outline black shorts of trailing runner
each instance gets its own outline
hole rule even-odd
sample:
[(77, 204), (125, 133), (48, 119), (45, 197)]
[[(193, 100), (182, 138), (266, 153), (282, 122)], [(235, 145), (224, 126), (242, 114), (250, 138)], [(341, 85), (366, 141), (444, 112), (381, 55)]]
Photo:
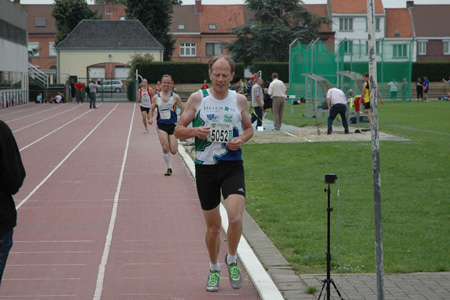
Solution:
[(157, 123), (157, 125), (158, 129), (162, 130), (166, 132), (170, 135), (172, 135), (174, 134), (174, 130), (176, 126), (176, 124), (171, 124)]
[(215, 208), (220, 204), (221, 196), (221, 189), (223, 198), (227, 199), (229, 195), (236, 194), (241, 195), (245, 197), (245, 180), (243, 162), (241, 161), (233, 161), (227, 162), (220, 162), (215, 165), (203, 165), (197, 164), (195, 165), (196, 171), (196, 176), (197, 190), (201, 205), (203, 210), (210, 210)]
[(150, 110), (150, 108), (146, 107), (140, 106), (140, 110), (141, 112), (146, 111), (147, 113), (148, 114)]

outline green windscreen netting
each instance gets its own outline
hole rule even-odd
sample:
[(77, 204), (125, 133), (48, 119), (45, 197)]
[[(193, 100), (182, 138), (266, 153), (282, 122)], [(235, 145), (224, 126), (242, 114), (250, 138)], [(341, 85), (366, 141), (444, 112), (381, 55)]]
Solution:
[[(362, 74), (368, 72), (368, 40), (344, 40), (335, 45), (331, 44), (324, 45), (319, 39), (308, 44), (297, 42), (292, 43), (290, 50), (290, 83), (289, 94), (298, 99), (303, 98), (312, 103), (322, 103), (326, 98), (327, 86), (336, 85), (351, 98), (361, 95), (362, 83)], [(414, 47), (413, 40), (398, 40), (394, 41), (378, 40), (375, 47), (377, 62), (377, 82), (384, 101), (402, 101), (407, 102), (411, 101), (411, 94), (412, 56)]]

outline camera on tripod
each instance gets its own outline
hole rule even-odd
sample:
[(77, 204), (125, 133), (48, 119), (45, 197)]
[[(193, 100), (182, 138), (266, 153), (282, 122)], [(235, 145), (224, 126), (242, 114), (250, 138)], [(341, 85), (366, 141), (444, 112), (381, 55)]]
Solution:
[(335, 184), (337, 177), (337, 175), (335, 174), (325, 174), (325, 184)]

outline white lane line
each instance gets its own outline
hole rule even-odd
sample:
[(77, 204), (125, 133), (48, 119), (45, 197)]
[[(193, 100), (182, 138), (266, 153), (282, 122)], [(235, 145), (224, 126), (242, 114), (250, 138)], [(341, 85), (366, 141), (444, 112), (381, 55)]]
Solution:
[[(11, 122), (19, 120), (30, 117), (30, 116), (43, 113), (53, 110), (57, 109), (59, 107), (53, 107), (53, 108), (45, 110), (43, 110), (33, 113), (23, 116), (20, 117), (12, 120), (7, 121), (10, 122)], [(24, 112), (22, 111), (21, 111), (22, 113)]]
[[(19, 129), (13, 131), (13, 133), (15, 133), (25, 129), (29, 127), (34, 126), (40, 123), (48, 120), (60, 115), (68, 112), (78, 108), (79, 107), (75, 107), (70, 109), (57, 114), (47, 118), (41, 120), (34, 123), (28, 125)], [(25, 116), (27, 117), (31, 116), (29, 115), (30, 116)]]
[(106, 267), (110, 251), (112, 238), (114, 230), (119, 200), (119, 197), (121, 189), (125, 167), (127, 159), (130, 141), (134, 118), (136, 107), (136, 102), (133, 108), (132, 113), (126, 145), (124, 152), (122, 164), (118, 182), (115, 195), (110, 221), (101, 262), (98, 269), (98, 274), (96, 284), (96, 288), (93, 299), (96, 300), (100, 300), (102, 294)]
[[(241, 262), (244, 266), (253, 284), (262, 300), (284, 300), (284, 298), (271, 278), (258, 259), (244, 236), (242, 234), (238, 248), (238, 255)], [(178, 151), (182, 158), (185, 162), (191, 174), (195, 177), (195, 165), (192, 159), (181, 144), (179, 144)], [(220, 211), (222, 218), (222, 228), (226, 235), (228, 227), (228, 222), (227, 211), (221, 202), (220, 207)]]
[(448, 136), (450, 136), (450, 133), (447, 133), (434, 131), (423, 129), (410, 127), (408, 126), (399, 125), (395, 124), (387, 124), (387, 125), (396, 127), (410, 130), (419, 131), (434, 134)]
[[(22, 151), (36, 143), (47, 137), (57, 131), (61, 129), (78, 119), (82, 117), (86, 114), (92, 111), (93, 110), (90, 110), (86, 112), (68, 122), (52, 131), (31, 143), (24, 147), (19, 150)], [(114, 106), (114, 110), (117, 106), (117, 104), (115, 108)], [(103, 121), (104, 120), (100, 121), (103, 122)]]
[[(108, 117), (117, 107), (120, 104), (116, 104), (116, 105), (98, 124), (79, 142), (66, 156), (41, 182), (31, 191), (29, 195), (20, 202), (16, 207), (18, 209), (29, 200), (32, 195), (53, 175), (56, 171), (72, 154), (74, 152), (84, 143), (87, 139)], [(36, 141), (32, 143), (33, 144), (38, 141)], [(24, 148), (23, 148), (19, 151), (22, 151)], [(27, 146), (25, 148), (29, 146), (31, 145), (31, 144)]]

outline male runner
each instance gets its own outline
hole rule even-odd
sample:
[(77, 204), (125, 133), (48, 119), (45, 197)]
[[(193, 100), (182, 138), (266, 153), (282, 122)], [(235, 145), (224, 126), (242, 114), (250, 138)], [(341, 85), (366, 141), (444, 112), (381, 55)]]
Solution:
[(163, 153), (163, 157), (167, 165), (167, 172), (163, 175), (168, 176), (172, 175), (171, 154), (176, 155), (178, 148), (178, 139), (173, 135), (177, 120), (176, 107), (180, 107), (180, 116), (184, 110), (184, 106), (178, 94), (173, 93), (171, 88), (172, 84), (172, 77), (169, 75), (163, 75), (161, 81), (161, 86), (162, 90), (156, 94), (150, 109), (148, 124), (152, 126), (153, 120), (153, 113), (156, 107), (157, 109), (157, 130)]
[[(220, 265), (218, 260), (220, 245), (221, 221), (220, 209), (221, 193), (225, 200), (229, 224), (227, 232), (228, 252), (224, 258), (228, 269), (230, 283), (233, 288), (238, 289), (242, 286), (242, 280), (237, 263), (237, 249), (242, 233), (242, 221), (245, 202), (245, 181), (241, 146), (253, 137), (253, 132), (248, 104), (246, 97), (228, 89), (230, 83), (234, 76), (235, 63), (228, 57), (221, 55), (212, 58), (209, 63), (209, 74), (211, 82), (211, 88), (193, 93), (187, 101), (186, 109), (175, 130), (175, 136), (181, 139), (196, 138), (196, 161), (195, 159), (197, 189), (207, 229), (206, 230), (205, 239), (210, 261), (209, 273), (206, 285), (206, 291), (219, 291)], [(242, 123), (243, 133), (239, 136), (238, 123)], [(193, 120), (193, 127), (187, 127)]]

